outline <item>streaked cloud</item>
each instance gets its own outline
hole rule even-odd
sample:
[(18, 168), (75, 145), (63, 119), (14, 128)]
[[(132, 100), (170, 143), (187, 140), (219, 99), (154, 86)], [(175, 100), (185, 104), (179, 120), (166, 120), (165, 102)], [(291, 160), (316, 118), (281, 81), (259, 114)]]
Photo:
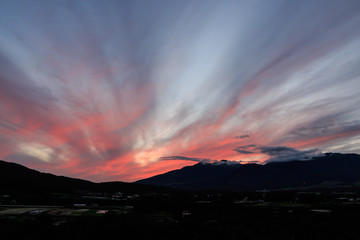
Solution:
[[(281, 1), (151, 1), (42, 1), (14, 1), (2, 1), (0, 15), (0, 158), (52, 173), (101, 181), (117, 180), (132, 181), (191, 164), (197, 155), (204, 159), (221, 159), (264, 162), (270, 158), (282, 160), (315, 154), (316, 150), (360, 153), (359, 141), (360, 127), (360, 30), (360, 2), (356, 0)], [(169, 156), (176, 159), (165, 161)]]
[(293, 148), (282, 146), (271, 147), (267, 146), (261, 146), (263, 147), (259, 147), (260, 152), (269, 155), (271, 158), (266, 162), (282, 161), (303, 160), (308, 160), (315, 156), (320, 156), (322, 155), (319, 151), (318, 149), (312, 149), (300, 151), (294, 148)]
[(180, 156), (168, 156), (166, 157), (161, 157), (160, 160), (183, 160), (187, 161), (204, 162), (214, 162), (215, 160), (200, 158), (195, 158)]
[(243, 135), (236, 136), (233, 138), (237, 139), (248, 138), (251, 136), (249, 134), (245, 134)]
[(235, 151), (242, 154), (253, 154), (254, 152), (246, 150), (244, 150), (236, 148), (236, 149), (233, 150)]
[[(317, 156), (321, 156), (322, 154), (318, 149), (298, 150), (294, 148), (285, 146), (259, 146), (252, 144), (245, 146), (240, 146), (234, 149), (233, 150), (241, 154), (265, 154), (269, 157), (265, 162), (283, 161), (302, 160), (309, 160), (313, 158), (311, 157)], [(252, 162), (258, 162), (257, 160)]]

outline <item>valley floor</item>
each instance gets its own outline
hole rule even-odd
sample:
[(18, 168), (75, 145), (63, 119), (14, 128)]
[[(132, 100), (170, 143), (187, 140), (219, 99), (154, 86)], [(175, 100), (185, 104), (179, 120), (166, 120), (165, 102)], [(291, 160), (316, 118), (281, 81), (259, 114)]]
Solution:
[(161, 197), (156, 199), (151, 198), (112, 205), (101, 206), (81, 205), (72, 206), (0, 205), (0, 231), (2, 240), (13, 239), (141, 239), (202, 239), (206, 240), (211, 239), (287, 239), (291, 240), (304, 239), (360, 239), (360, 205), (356, 202), (280, 202), (223, 200), (215, 201), (180, 199)]

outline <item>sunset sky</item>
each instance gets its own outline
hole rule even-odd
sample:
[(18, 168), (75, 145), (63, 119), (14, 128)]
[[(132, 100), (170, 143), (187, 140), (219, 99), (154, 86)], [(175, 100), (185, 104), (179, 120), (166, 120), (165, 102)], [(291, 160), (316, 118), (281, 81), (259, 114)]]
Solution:
[(326, 152), (360, 153), (360, 0), (303, 0), (299, 1), (257, 0), (214, 1), (210, 0), (152, 0), (134, 1), (106, 0), (32, 1), (1, 0), (0, 5), (0, 159), (21, 164), (40, 171), (95, 181), (133, 181), (203, 161), (227, 160), (248, 162), (283, 161), (294, 159), (304, 159)]

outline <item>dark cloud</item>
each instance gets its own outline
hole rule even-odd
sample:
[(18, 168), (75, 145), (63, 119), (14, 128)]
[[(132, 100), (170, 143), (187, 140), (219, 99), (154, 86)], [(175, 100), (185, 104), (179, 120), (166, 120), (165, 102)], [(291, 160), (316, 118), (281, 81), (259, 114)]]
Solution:
[(195, 158), (180, 156), (168, 156), (166, 157), (161, 157), (160, 160), (184, 160), (188, 161), (203, 162), (214, 162), (214, 160), (202, 158)]
[(257, 164), (261, 162), (255, 160), (247, 161), (241, 160), (238, 162), (248, 164)]
[(235, 148), (237, 149), (232, 149), (235, 151), (242, 154), (252, 154), (255, 152), (246, 150), (239, 149)]
[(258, 146), (255, 144), (248, 144), (250, 145), (240, 146), (239, 146), (234, 149), (233, 150), (241, 154), (250, 154), (257, 153), (256, 147)]
[(270, 158), (265, 162), (283, 161), (302, 160), (306, 160), (310, 159), (314, 156), (316, 156), (320, 155), (320, 153), (318, 149), (313, 149), (305, 150), (301, 151), (294, 148), (283, 146), (274, 146), (276, 147), (268, 146), (262, 146), (257, 149), (262, 153), (264, 153), (270, 156)]
[(299, 151), (294, 148), (283, 146), (277, 146), (273, 147), (269, 146), (261, 146), (257, 148), (259, 149), (261, 153), (263, 153), (267, 154), (271, 156), (277, 156), (284, 153), (288, 152), (291, 153), (297, 152)]
[(281, 161), (304, 160), (310, 159), (314, 156), (320, 155), (319, 150), (317, 149), (313, 149), (305, 150), (301, 151), (291, 147), (283, 146), (258, 146), (254, 144), (244, 146), (240, 146), (234, 149), (233, 150), (241, 154), (260, 154), (260, 153), (268, 155), (270, 158), (265, 162)]
[(258, 146), (255, 144), (248, 144), (250, 145), (240, 146), (235, 149), (244, 149), (255, 148)]
[(248, 134), (243, 135), (236, 136), (233, 138), (238, 139), (248, 138), (251, 136)]

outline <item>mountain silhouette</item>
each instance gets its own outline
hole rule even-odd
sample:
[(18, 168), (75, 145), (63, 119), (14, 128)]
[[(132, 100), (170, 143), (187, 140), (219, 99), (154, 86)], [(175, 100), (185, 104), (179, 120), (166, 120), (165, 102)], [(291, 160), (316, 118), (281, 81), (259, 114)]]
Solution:
[(334, 184), (354, 184), (360, 181), (360, 155), (354, 154), (327, 153), (322, 157), (314, 157), (313, 159), (305, 161), (271, 162), (264, 165), (254, 164), (231, 164), (224, 160), (214, 163), (198, 163), (192, 166), (188, 166), (181, 169), (172, 171), (145, 179), (137, 181), (137, 183), (165, 186), (182, 189), (227, 189), (241, 191), (267, 189), (278, 189), (301, 188), (313, 186), (322, 186)]
[(50, 192), (71, 193), (82, 191), (103, 192), (121, 192), (129, 194), (138, 193), (144, 193), (159, 192), (163, 193), (172, 192), (173, 190), (167, 188), (133, 183), (119, 182), (110, 182), (96, 183), (80, 179), (54, 175), (33, 170), (19, 164), (4, 161), (0, 160), (0, 193), (46, 193)]
[(322, 157), (315, 157), (311, 160), (303, 161), (275, 162), (271, 162), (264, 165), (254, 164), (242, 164), (224, 160), (214, 163), (200, 163), (138, 181), (134, 183), (118, 182), (111, 182), (95, 183), (90, 181), (44, 173), (30, 169), (21, 165), (0, 160), (0, 193), (37, 193), (56, 192), (70, 193), (82, 191), (105, 192), (121, 192), (129, 194), (138, 193), (149, 193), (153, 192), (166, 193), (171, 193), (177, 191), (171, 189), (185, 189), (190, 190), (213, 189), (225, 189), (229, 190), (242, 191), (266, 189), (282, 189), (303, 188), (315, 186), (339, 185), (354, 184), (360, 183), (360, 155), (354, 154), (327, 153)]

